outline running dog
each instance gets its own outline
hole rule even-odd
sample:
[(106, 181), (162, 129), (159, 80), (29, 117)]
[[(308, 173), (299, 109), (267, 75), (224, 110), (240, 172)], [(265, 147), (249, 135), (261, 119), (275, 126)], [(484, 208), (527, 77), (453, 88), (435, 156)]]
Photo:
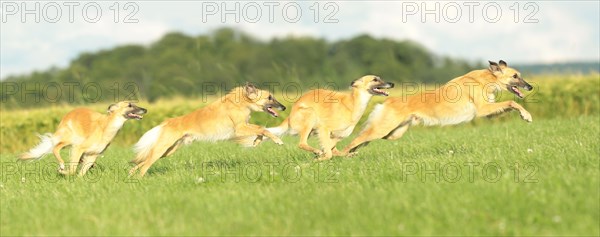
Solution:
[(275, 117), (279, 116), (274, 109), (285, 110), (286, 108), (276, 100), (270, 92), (261, 90), (248, 82), (245, 86), (237, 87), (218, 100), (204, 107), (184, 116), (169, 119), (145, 133), (135, 145), (134, 149), (137, 154), (132, 163), (136, 164), (129, 172), (132, 176), (139, 168), (139, 174), (142, 178), (155, 161), (163, 157), (171, 155), (183, 144), (188, 144), (195, 140), (210, 141), (228, 140), (232, 139), (238, 142), (247, 141), (249, 137), (260, 137), (265, 136), (272, 139), (277, 144), (284, 144), (279, 138), (260, 126), (248, 123), (252, 111), (263, 111)]
[(347, 154), (355, 153), (356, 149), (375, 139), (381, 139), (394, 140), (399, 138), (406, 132), (410, 125), (415, 125), (421, 123), (426, 126), (439, 125), (452, 125), (470, 121), (477, 117), (488, 116), (502, 113), (511, 110), (517, 110), (524, 121), (532, 122), (532, 115), (515, 101), (495, 102), (495, 94), (501, 90), (506, 90), (523, 99), (523, 93), (518, 89), (521, 88), (530, 91), (534, 88), (525, 81), (517, 70), (509, 67), (505, 61), (500, 60), (499, 63), (489, 61), (489, 69), (475, 70), (454, 79), (432, 92), (409, 96), (388, 98), (382, 104), (378, 104), (371, 113), (366, 123), (365, 129), (341, 152)]
[[(19, 158), (23, 160), (39, 159), (46, 154), (53, 153), (59, 163), (59, 173), (66, 175), (71, 175), (76, 172), (78, 164), (82, 164), (79, 174), (79, 176), (85, 175), (89, 168), (93, 166), (98, 156), (103, 153), (118, 132), (126, 121), (132, 119), (141, 120), (147, 110), (137, 106), (131, 102), (123, 101), (109, 106), (106, 115), (89, 109), (83, 108), (75, 109), (65, 115), (58, 126), (57, 131), (53, 134), (40, 135), (41, 142), (36, 146), (27, 152), (21, 154)], [(64, 162), (60, 154), (60, 150), (68, 145), (72, 146), (70, 154), (70, 161), (66, 169)]]
[[(363, 114), (370, 100), (373, 95), (388, 96), (388, 93), (383, 89), (393, 88), (394, 84), (383, 81), (380, 77), (372, 75), (367, 75), (353, 81), (351, 84), (352, 91), (349, 93), (342, 93), (334, 91), (319, 89), (310, 91), (303, 95), (293, 106), (290, 115), (277, 127), (267, 129), (277, 135), (282, 135), (287, 132), (300, 135), (299, 148), (316, 154), (319, 161), (329, 159), (334, 155), (341, 155), (335, 146), (338, 141), (350, 135)], [(307, 142), (309, 136), (312, 132), (317, 132), (320, 143), (321, 149), (317, 149), (310, 146)]]

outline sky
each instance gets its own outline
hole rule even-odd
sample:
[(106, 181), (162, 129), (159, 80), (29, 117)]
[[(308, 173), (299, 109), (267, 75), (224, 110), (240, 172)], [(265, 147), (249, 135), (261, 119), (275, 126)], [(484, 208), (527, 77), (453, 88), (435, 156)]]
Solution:
[(192, 35), (209, 33), (221, 27), (232, 27), (248, 33), (261, 40), (268, 40), (274, 37), (305, 36), (324, 38), (331, 41), (350, 38), (360, 34), (369, 34), (375, 37), (399, 40), (412, 40), (418, 42), (436, 54), (461, 58), (473, 61), (497, 60), (502, 59), (510, 63), (527, 64), (600, 60), (600, 1), (470, 1), (466, 2), (450, 1), (300, 1), (291, 2), (269, 1), (165, 1), (121, 2), (104, 0), (83, 2), (29, 1), (0, 1), (0, 78), (15, 74), (23, 74), (52, 67), (65, 67), (82, 52), (92, 52), (125, 44), (135, 44), (148, 45), (158, 40), (167, 32), (181, 32)]

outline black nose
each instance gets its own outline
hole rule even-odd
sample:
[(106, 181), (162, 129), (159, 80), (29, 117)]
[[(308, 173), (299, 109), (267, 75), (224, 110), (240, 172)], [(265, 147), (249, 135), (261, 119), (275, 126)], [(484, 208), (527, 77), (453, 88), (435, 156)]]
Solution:
[(533, 88), (531, 85), (527, 84), (525, 88), (526, 90), (531, 91)]
[(389, 82), (388, 85), (391, 87), (389, 88), (394, 88), (394, 83)]
[(282, 105), (280, 105), (281, 110), (284, 111), (286, 110), (286, 107)]
[(141, 108), (141, 109), (143, 113), (147, 113), (147, 109), (143, 108)]

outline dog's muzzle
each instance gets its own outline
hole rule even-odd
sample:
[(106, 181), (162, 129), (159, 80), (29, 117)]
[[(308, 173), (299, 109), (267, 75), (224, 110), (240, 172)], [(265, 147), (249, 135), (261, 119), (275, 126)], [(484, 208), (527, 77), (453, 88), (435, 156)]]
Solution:
[(132, 111), (127, 113), (125, 117), (128, 119), (133, 119), (140, 120), (144, 117), (142, 116), (147, 113), (147, 109), (139, 107), (138, 107)]
[(278, 101), (277, 103), (265, 105), (265, 106), (264, 110), (269, 114), (274, 117), (278, 117), (279, 116), (277, 112), (273, 109), (277, 109), (281, 111), (285, 111), (286, 109), (286, 107), (281, 104)]
[(389, 96), (389, 93), (383, 90), (386, 89), (392, 88), (394, 87), (394, 83), (387, 82), (380, 85), (372, 87), (370, 90), (371, 94), (377, 95), (388, 96)]

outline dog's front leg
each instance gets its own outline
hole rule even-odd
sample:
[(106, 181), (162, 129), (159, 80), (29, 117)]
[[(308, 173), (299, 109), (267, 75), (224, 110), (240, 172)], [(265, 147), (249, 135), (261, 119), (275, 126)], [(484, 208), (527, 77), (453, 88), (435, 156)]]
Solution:
[(257, 136), (253, 142), (253, 147), (255, 147), (261, 143), (264, 139), (264, 136), (260, 135), (258, 136)]
[(75, 174), (79, 161), (82, 156), (85, 150), (79, 147), (73, 147), (71, 151), (70, 161), (67, 163), (67, 167), (63, 170), (59, 170), (59, 174), (60, 173), (64, 175), (71, 175)]
[(477, 113), (477, 117), (487, 116), (502, 113), (512, 109), (518, 110), (522, 119), (528, 122), (532, 122), (532, 117), (530, 113), (526, 110), (519, 104), (514, 101), (504, 101), (506, 102), (492, 103), (483, 105), (478, 108)]
[[(273, 140), (276, 144), (280, 145), (284, 144), (283, 143), (281, 139), (262, 127), (252, 124), (241, 124), (237, 126), (236, 125), (235, 132), (236, 137), (255, 136), (265, 136)], [(256, 144), (256, 139), (255, 142)]]
[(84, 176), (90, 168), (94, 165), (97, 158), (99, 154), (94, 154), (90, 155), (84, 155), (84, 156), (82, 160), (82, 165), (80, 170), (78, 176)]

